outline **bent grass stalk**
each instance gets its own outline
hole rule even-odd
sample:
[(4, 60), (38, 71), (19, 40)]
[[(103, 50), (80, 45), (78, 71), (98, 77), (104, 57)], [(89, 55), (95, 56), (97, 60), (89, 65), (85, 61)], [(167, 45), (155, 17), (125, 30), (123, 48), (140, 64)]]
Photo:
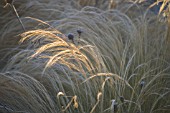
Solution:
[(11, 3), (7, 3), (6, 1), (6, 5), (3, 7), (5, 8), (9, 5), (13, 10), (18, 20), (22, 27), (24, 32), (26, 31), (26, 30), (22, 22), (16, 9), (13, 3), (13, 0), (12, 1)]
[[(51, 28), (44, 29), (32, 30), (24, 33), (20, 42), (23, 48), (13, 56), (11, 56), (8, 63), (3, 69), (1, 79), (2, 84), (1, 87), (1, 92), (5, 97), (0, 99), (14, 108), (21, 108), (17, 111), (27, 110), (30, 112), (37, 112), (47, 111), (53, 113), (62, 112), (62, 106), (67, 108), (65, 112), (70, 113), (74, 113), (76, 107), (79, 112), (94, 112), (102, 113), (112, 109), (114, 104), (113, 99), (117, 101), (119, 107), (118, 112), (124, 111), (131, 112), (156, 112), (164, 113), (163, 106), (168, 107), (169, 104), (168, 95), (169, 90), (168, 83), (169, 74), (166, 73), (168, 70), (164, 61), (166, 60), (162, 55), (164, 52), (164, 43), (165, 33), (162, 29), (164, 28), (162, 23), (159, 23), (153, 19), (147, 17), (147, 14), (138, 18), (133, 18), (132, 13), (126, 14), (116, 10), (103, 11), (93, 7), (90, 6), (82, 8), (81, 12), (76, 10), (73, 15), (72, 9), (69, 13), (61, 8), (61, 12), (68, 18), (62, 18), (51, 21), (49, 25), (38, 20), (35, 20)], [(78, 40), (79, 45), (75, 45), (62, 38), (57, 34), (63, 35), (72, 32), (76, 32), (77, 28), (74, 26), (79, 26), (83, 29), (83, 33), (81, 35), (81, 40)], [(21, 94), (22, 103), (16, 104), (14, 98), (9, 98), (16, 94)], [(143, 79), (146, 83), (141, 90), (140, 83)], [(124, 102), (120, 104), (120, 96), (124, 96)], [(26, 109), (27, 105), (23, 106), (23, 103), (28, 104), (31, 109)], [(77, 97), (68, 97), (64, 95), (74, 95)], [(31, 101), (22, 99), (24, 98), (30, 98)], [(123, 105), (125, 105), (126, 110), (122, 109)], [(42, 111), (41, 111), (35, 108), (42, 108)], [(53, 6), (46, 3), (46, 6)], [(78, 35), (74, 37), (79, 39)], [(45, 94), (47, 96), (42, 96), (41, 94)], [(8, 88), (12, 92), (8, 92)], [(52, 19), (61, 15), (55, 16)], [(42, 101), (37, 100), (42, 98)], [(57, 92), (59, 95), (56, 97)], [(11, 103), (8, 102), (12, 99)], [(7, 95), (3, 91), (6, 91)], [(60, 101), (57, 101), (59, 97)], [(56, 11), (50, 10), (52, 12)], [(8, 87), (7, 89), (3, 87)], [(162, 109), (162, 111), (157, 112)], [(18, 77), (19, 72), (20, 76)]]

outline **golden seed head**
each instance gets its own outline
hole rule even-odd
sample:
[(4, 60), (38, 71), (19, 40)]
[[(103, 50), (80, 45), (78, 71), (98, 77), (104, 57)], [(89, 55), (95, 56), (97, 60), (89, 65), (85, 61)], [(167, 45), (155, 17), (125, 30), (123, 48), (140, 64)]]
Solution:
[(76, 110), (78, 107), (78, 102), (75, 102), (73, 106)]
[(76, 110), (78, 107), (77, 97), (76, 94), (73, 98), (74, 105), (73, 106)]

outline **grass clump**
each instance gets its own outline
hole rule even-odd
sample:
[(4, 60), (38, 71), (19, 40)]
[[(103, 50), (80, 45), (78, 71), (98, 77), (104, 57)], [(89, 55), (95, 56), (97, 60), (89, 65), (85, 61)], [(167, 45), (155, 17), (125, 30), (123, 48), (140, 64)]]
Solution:
[[(7, 63), (1, 71), (0, 88), (2, 97), (0, 97), (0, 110), (10, 112), (30, 112), (43, 113), (50, 112), (55, 113), (59, 112), (64, 113), (120, 113), (140, 113), (144, 112), (149, 113), (169, 113), (170, 98), (169, 95), (169, 63), (166, 55), (167, 49), (167, 27), (164, 23), (160, 22), (158, 17), (153, 15), (152, 17), (148, 16), (153, 13), (148, 11), (138, 14), (138, 12), (131, 14), (132, 9), (137, 7), (131, 7), (126, 11), (122, 9), (104, 10), (91, 6), (84, 6), (81, 10), (73, 9), (66, 13), (67, 10), (61, 10), (66, 16), (56, 20), (51, 17), (52, 19), (47, 22), (41, 21), (41, 27), (36, 29), (30, 30), (21, 34), (19, 44), (14, 55), (9, 59)], [(128, 7), (130, 4), (124, 4)], [(56, 12), (56, 10), (51, 10), (52, 12)], [(41, 28), (44, 24), (45, 28)], [(140, 15), (139, 17), (135, 15)], [(64, 6), (60, 0), (60, 2)]]

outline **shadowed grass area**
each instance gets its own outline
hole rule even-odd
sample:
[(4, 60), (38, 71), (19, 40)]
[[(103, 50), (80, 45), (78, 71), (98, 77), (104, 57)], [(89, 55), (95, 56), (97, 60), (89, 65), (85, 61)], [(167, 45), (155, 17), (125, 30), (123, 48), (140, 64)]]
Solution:
[[(168, 30), (166, 24), (159, 21), (159, 18), (150, 11), (142, 11), (139, 6), (135, 5), (131, 6), (129, 3), (124, 5), (128, 7), (126, 11), (122, 8), (106, 10), (92, 6), (86, 6), (82, 7), (83, 4), (90, 3), (89, 1), (81, 1), (82, 4), (78, 5), (79, 1), (73, 1), (67, 2), (58, 0), (58, 11), (65, 16), (61, 17), (55, 14), (56, 10), (52, 7), (55, 2), (46, 0), (41, 5), (41, 1), (35, 1), (39, 4), (37, 8), (52, 13), (54, 13), (58, 18), (52, 16), (48, 17), (48, 13), (44, 13), (45, 17), (41, 16), (38, 12), (27, 12), (28, 16), (31, 13), (42, 18), (41, 20), (29, 18), (34, 28), (30, 27), (27, 31), (19, 35), (15, 32), (14, 27), (11, 27), (11, 32), (19, 36), (19, 38), (12, 49), (13, 51), (8, 51), (7, 63), (4, 65), (0, 75), (0, 110), (1, 112), (46, 113), (50, 112), (55, 113), (116, 113), (114, 112), (124, 113), (169, 113), (170, 98), (169, 95), (169, 65), (167, 53), (167, 36)], [(73, 34), (72, 40), (68, 40), (68, 35)], [(29, 24), (22, 20), (27, 29)], [(133, 8), (141, 11), (141, 13), (135, 12)], [(4, 48), (11, 50), (8, 45)], [(25, 7), (25, 5), (21, 5), (20, 7)], [(20, 28), (15, 28), (22, 30), (21, 25)], [(5, 37), (7, 33), (3, 32)], [(67, 9), (62, 10), (62, 7)], [(70, 9), (66, 8), (68, 5)], [(16, 22), (11, 20), (12, 23)]]
[(40, 113), (40, 112), (44, 113), (51, 112), (51, 113), (56, 112), (58, 111), (54, 105), (54, 104), (49, 95), (47, 91), (41, 83), (33, 78), (23, 73), (15, 71), (10, 72), (2, 73), (1, 74), (0, 76), (1, 80), (0, 85), (1, 83), (0, 89), (1, 89), (0, 93), (1, 97), (0, 96), (1, 104), (0, 103), (1, 108), (0, 111), (3, 112), (20, 112), (25, 113), (32, 112), (36, 112)]

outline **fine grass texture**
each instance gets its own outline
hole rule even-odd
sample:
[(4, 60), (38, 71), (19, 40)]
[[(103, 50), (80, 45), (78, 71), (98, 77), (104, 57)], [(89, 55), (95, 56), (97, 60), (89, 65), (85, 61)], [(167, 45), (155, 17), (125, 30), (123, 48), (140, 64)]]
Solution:
[[(9, 7), (3, 8), (0, 18), (2, 20), (0, 26), (2, 26), (0, 38), (2, 43), (0, 47), (1, 53), (0, 89), (0, 112), (4, 113), (8, 112), (23, 113), (169, 113), (170, 111), (169, 59), (168, 50), (168, 27), (166, 23), (161, 21), (159, 17), (149, 10), (143, 10), (144, 6), (128, 2), (120, 4), (115, 1), (102, 1), (98, 2), (94, 0), (58, 0), (54, 1), (44, 0), (24, 0), (26, 1), (18, 0), (13, 3), (26, 30), (24, 33), (22, 27), (12, 11)], [(71, 33), (73, 39), (69, 38)]]

